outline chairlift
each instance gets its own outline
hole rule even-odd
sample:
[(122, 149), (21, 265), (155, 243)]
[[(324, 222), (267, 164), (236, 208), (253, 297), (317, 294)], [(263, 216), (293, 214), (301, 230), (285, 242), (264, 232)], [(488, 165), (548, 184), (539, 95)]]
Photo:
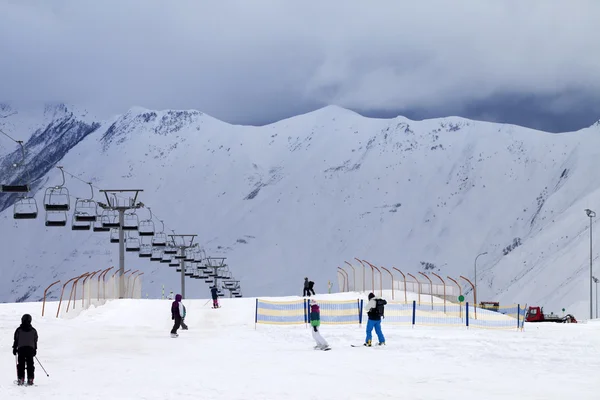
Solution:
[(199, 263), (203, 262), (202, 261), (202, 252), (201, 254), (200, 250), (197, 250), (193, 252), (194, 256), (194, 262)]
[(192, 268), (186, 268), (185, 271), (185, 275), (188, 276), (193, 276), (194, 274), (194, 272)]
[(81, 199), (77, 198), (75, 203), (74, 210), (74, 219), (79, 222), (95, 222), (97, 219), (97, 203), (93, 199), (94, 194), (92, 185), (89, 181), (88, 184), (90, 187), (92, 195), (89, 199)]
[(124, 223), (122, 229), (128, 231), (137, 231), (139, 227), (139, 219), (136, 213), (134, 212), (129, 212), (124, 214)]
[(160, 261), (160, 263), (168, 264), (171, 263), (171, 258), (170, 256), (163, 253), (162, 257)]
[(185, 257), (185, 252), (180, 249), (179, 248), (177, 252), (174, 257), (174, 258), (180, 260), (184, 259), (185, 261), (186, 255)]
[(162, 229), (160, 232), (155, 232), (154, 236), (152, 239), (152, 245), (156, 247), (163, 247), (167, 245), (167, 236), (164, 232), (164, 224), (162, 220), (161, 219)]
[(70, 198), (68, 189), (64, 187), (65, 181), (64, 171), (62, 166), (57, 166), (58, 169), (60, 169), (62, 176), (62, 184), (52, 187), (46, 189), (44, 197), (44, 207), (46, 211), (70, 211)]
[(68, 218), (66, 212), (62, 211), (47, 211), (46, 214), (45, 226), (50, 227), (62, 227), (66, 226)]
[[(29, 183), (15, 182), (9, 184), (0, 184), (0, 192), (9, 193), (30, 193), (30, 187)], [(22, 167), (25, 161), (25, 152), (23, 144), (23, 141), (16, 141), (19, 145), (21, 149), (22, 159), (18, 163), (14, 163), (12, 167), (18, 168)], [(30, 218), (21, 218), (24, 219), (32, 219)]]
[(87, 231), (91, 229), (91, 223), (89, 222), (79, 222), (74, 219), (76, 218), (73, 218), (72, 221), (72, 230), (77, 231)]
[(161, 261), (162, 259), (162, 250), (158, 248), (152, 248), (151, 253), (150, 261)]
[(151, 258), (152, 254), (152, 246), (149, 244), (141, 244), (139, 252), (139, 258)]
[(96, 232), (109, 232), (111, 228), (105, 227), (103, 225), (101, 221), (97, 219), (93, 224), (93, 231)]
[(176, 255), (178, 252), (177, 248), (176, 248), (172, 246), (166, 246), (164, 250), (164, 254), (172, 255)]
[(126, 252), (139, 252), (141, 247), (141, 245), (139, 237), (132, 236), (132, 235), (128, 233), (126, 240)]
[(119, 228), (120, 226), (119, 219), (119, 215), (118, 211), (114, 210), (106, 209), (102, 212), (101, 219), (102, 225), (104, 228), (108, 228), (110, 229), (115, 228)]
[(148, 209), (150, 213), (150, 218), (147, 220), (143, 220), (139, 222), (139, 228), (138, 226), (139, 235), (142, 236), (154, 236), (155, 232), (155, 226), (152, 217), (152, 213), (150, 208), (148, 206)]
[(37, 203), (34, 198), (25, 196), (15, 202), (13, 206), (13, 218), (18, 220), (25, 219), (36, 219), (38, 214), (38, 210)]
[(205, 283), (210, 284), (212, 285), (214, 282), (214, 280), (212, 278), (208, 277), (205, 279)]
[(119, 243), (119, 229), (117, 228), (111, 228), (110, 231), (110, 243)]
[(176, 259), (171, 259), (171, 260), (169, 264), (170, 267), (178, 267), (180, 266), (180, 262), (175, 260)]
[(189, 249), (185, 251), (185, 256), (184, 260), (187, 262), (195, 262), (195, 253), (191, 250)]

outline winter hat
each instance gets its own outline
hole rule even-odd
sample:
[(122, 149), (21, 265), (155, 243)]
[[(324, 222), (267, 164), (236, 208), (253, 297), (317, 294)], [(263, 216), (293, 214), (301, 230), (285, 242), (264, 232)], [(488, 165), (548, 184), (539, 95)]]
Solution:
[(27, 314), (24, 314), (21, 319), (21, 323), (24, 325), (30, 325), (32, 321), (32, 319), (31, 315)]
[(182, 296), (181, 294), (177, 294), (175, 297), (175, 301), (180, 302), (182, 300)]
[(370, 294), (369, 292), (368, 299), (370, 300), (376, 296), (371, 292)]

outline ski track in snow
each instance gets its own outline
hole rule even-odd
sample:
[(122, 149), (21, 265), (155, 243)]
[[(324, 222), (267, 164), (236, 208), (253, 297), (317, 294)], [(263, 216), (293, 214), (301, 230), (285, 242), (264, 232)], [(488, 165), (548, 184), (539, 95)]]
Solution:
[[(423, 400), (446, 399), (597, 399), (600, 387), (597, 371), (600, 366), (600, 323), (576, 324), (526, 324), (524, 332), (449, 328), (404, 327), (382, 324), (388, 346), (380, 348), (352, 348), (350, 344), (361, 344), (364, 339), (364, 326), (321, 326), (321, 332), (332, 348), (329, 352), (315, 351), (310, 329), (304, 326), (254, 326), (254, 299), (222, 299), (220, 309), (211, 309), (206, 299), (186, 300), (188, 331), (179, 331), (179, 339), (170, 338), (170, 300), (122, 300), (85, 311), (72, 319), (40, 318), (40, 303), (0, 304), (0, 347), (5, 355), (0, 366), (0, 399), (32, 398), (46, 400), (86, 398), (90, 400), (241, 399), (416, 399)], [(13, 385), (15, 368), (9, 353), (14, 330), (25, 312), (33, 314), (33, 324), (40, 334), (38, 357), (51, 376), (47, 378), (38, 364), (36, 368), (36, 386), (24, 388)], [(56, 303), (51, 303), (46, 305), (51, 316)]]

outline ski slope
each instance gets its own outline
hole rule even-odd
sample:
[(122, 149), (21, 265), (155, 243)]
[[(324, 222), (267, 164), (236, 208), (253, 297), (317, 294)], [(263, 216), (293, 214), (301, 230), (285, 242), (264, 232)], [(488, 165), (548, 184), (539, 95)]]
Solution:
[[(380, 348), (351, 348), (350, 344), (361, 344), (364, 339), (364, 326), (322, 326), (321, 332), (332, 348), (330, 352), (315, 351), (309, 328), (303, 326), (254, 325), (254, 299), (221, 299), (222, 309), (211, 309), (207, 299), (186, 300), (188, 331), (179, 331), (179, 338), (169, 338), (171, 325), (169, 300), (117, 300), (100, 307), (84, 310), (76, 318), (58, 319), (51, 317), (57, 303), (47, 304), (47, 317), (41, 318), (41, 303), (0, 304), (0, 347), (4, 355), (0, 364), (0, 399), (34, 398), (38, 400), (79, 399), (95, 400), (168, 399), (291, 399), (470, 399), (597, 399), (600, 392), (600, 381), (597, 376), (600, 347), (600, 324), (593, 321), (586, 324), (525, 324), (524, 332), (449, 328), (405, 327), (382, 324), (388, 346)], [(36, 387), (17, 387), (12, 383), (16, 373), (10, 350), (13, 334), (23, 313), (31, 313), (40, 337), (38, 357), (51, 376), (47, 378), (41, 368), (36, 366)], [(317, 299), (348, 299), (349, 294), (317, 295)]]

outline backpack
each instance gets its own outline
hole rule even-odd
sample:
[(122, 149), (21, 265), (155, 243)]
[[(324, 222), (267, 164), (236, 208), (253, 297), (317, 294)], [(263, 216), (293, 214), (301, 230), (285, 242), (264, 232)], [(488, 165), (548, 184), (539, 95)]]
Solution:
[(376, 299), (376, 306), (375, 308), (377, 313), (380, 317), (384, 318), (384, 307), (387, 303), (388, 302), (384, 299)]

